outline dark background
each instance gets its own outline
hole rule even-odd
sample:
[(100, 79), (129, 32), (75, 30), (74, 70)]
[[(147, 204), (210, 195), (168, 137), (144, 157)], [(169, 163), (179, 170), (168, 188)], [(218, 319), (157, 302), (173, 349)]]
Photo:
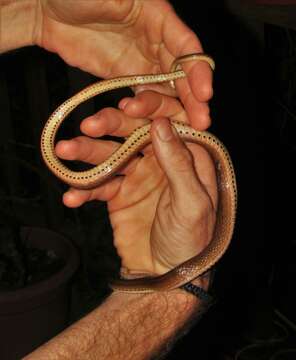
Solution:
[[(293, 28), (252, 16), (238, 5), (234, 9), (231, 2), (200, 2), (193, 10), (191, 1), (173, 2), (178, 13), (199, 36), (206, 52), (213, 56), (217, 65), (214, 81), (215, 96), (211, 104), (213, 124), (211, 129), (226, 145), (234, 161), (239, 189), (239, 205), (237, 225), (231, 247), (217, 267), (213, 288), (217, 302), (186, 337), (178, 343), (167, 359), (183, 359), (186, 351), (190, 351), (195, 359), (276, 359), (274, 354), (295, 345), (296, 314), (295, 309), (295, 254), (296, 242), (293, 234), (294, 176), (296, 104), (295, 99), (296, 36)], [(95, 77), (68, 66), (55, 55), (36, 48), (25, 48), (0, 56), (1, 129), (0, 140), (0, 216), (10, 217), (25, 225), (47, 227), (67, 235), (79, 249), (82, 261), (73, 283), (71, 322), (75, 321), (100, 303), (108, 293), (107, 277), (119, 270), (119, 260), (112, 246), (112, 235), (104, 203), (93, 202), (74, 210), (66, 209), (61, 202), (61, 195), (66, 188), (47, 171), (40, 158), (39, 141), (42, 128), (50, 113), (61, 103), (86, 85), (95, 81)], [(76, 110), (60, 132), (61, 139), (77, 135), (81, 119), (105, 106), (116, 105), (123, 93), (115, 92), (89, 101)], [(269, 232), (264, 233), (265, 213)]]

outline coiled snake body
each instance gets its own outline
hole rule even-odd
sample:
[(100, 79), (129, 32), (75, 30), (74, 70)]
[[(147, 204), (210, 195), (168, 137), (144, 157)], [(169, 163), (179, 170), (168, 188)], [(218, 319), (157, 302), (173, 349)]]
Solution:
[[(215, 163), (218, 182), (219, 198), (216, 223), (213, 238), (207, 247), (199, 254), (193, 257), (167, 273), (158, 277), (127, 280), (116, 280), (110, 285), (114, 290), (139, 293), (143, 292), (166, 291), (177, 288), (185, 284), (206, 272), (220, 259), (228, 247), (232, 237), (235, 221), (237, 194), (235, 175), (231, 160), (227, 150), (224, 146), (215, 136), (208, 132), (200, 132), (183, 123), (172, 121), (178, 133), (183, 140), (201, 145), (209, 152)], [(100, 81), (87, 87), (59, 106), (49, 118), (43, 130), (41, 138), (41, 150), (44, 161), (50, 170), (61, 180), (74, 187), (81, 189), (88, 189), (96, 187), (116, 173), (137, 152), (150, 142), (150, 124), (137, 129), (131, 134), (123, 145), (119, 148), (104, 162), (89, 170), (78, 172), (68, 169), (56, 156), (54, 150), (55, 136), (61, 124), (68, 114), (81, 103), (101, 93), (118, 88), (147, 84), (173, 81), (186, 76), (184, 71), (178, 69), (181, 62), (192, 60), (200, 60), (208, 62), (213, 69), (215, 64), (210, 57), (204, 54), (193, 54), (184, 56), (175, 61), (173, 71), (165, 74), (147, 75), (135, 75)]]

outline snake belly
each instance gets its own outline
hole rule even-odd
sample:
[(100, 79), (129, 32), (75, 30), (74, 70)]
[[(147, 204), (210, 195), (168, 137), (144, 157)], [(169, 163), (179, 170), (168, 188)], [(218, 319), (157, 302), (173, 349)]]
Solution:
[[(222, 256), (230, 244), (234, 228), (237, 202), (237, 191), (235, 174), (230, 156), (224, 145), (211, 133), (197, 131), (184, 123), (172, 121), (179, 135), (184, 141), (196, 143), (204, 147), (210, 154), (215, 164), (218, 183), (218, 193), (219, 197), (216, 222), (212, 240), (201, 253), (191, 258), (165, 274), (156, 277), (126, 280), (117, 280), (112, 282), (111, 286), (114, 290), (126, 292), (141, 293), (160, 291), (168, 291), (180, 287), (201, 275), (211, 268)], [(152, 75), (135, 75), (100, 81), (87, 87), (66, 101), (55, 110), (46, 123), (41, 136), (41, 151), (43, 159), (48, 167), (60, 180), (78, 189), (90, 189), (99, 185), (117, 173), (119, 169), (127, 163), (131, 157), (150, 142), (150, 124), (144, 126), (135, 130), (121, 146), (105, 161), (89, 170), (77, 172), (69, 169), (59, 160), (54, 151), (55, 139), (59, 127), (70, 112), (83, 102), (101, 93), (118, 88), (147, 84), (173, 81), (186, 76), (183, 69), (169, 73)]]

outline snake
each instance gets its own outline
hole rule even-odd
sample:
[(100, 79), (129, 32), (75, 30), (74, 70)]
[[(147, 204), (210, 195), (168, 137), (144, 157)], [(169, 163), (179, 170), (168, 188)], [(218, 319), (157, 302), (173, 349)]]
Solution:
[[(237, 188), (235, 172), (231, 158), (228, 151), (224, 145), (216, 136), (209, 132), (195, 130), (186, 123), (171, 120), (172, 124), (183, 141), (195, 143), (204, 147), (211, 156), (215, 166), (218, 188), (218, 202), (215, 226), (211, 240), (204, 250), (162, 275), (129, 279), (114, 279), (110, 285), (114, 291), (133, 293), (147, 293), (161, 291), (168, 291), (179, 288), (209, 271), (221, 258), (229, 246), (233, 235), (236, 216), (237, 200)], [(62, 103), (51, 115), (45, 124), (41, 137), (41, 152), (45, 163), (51, 172), (62, 181), (75, 188), (82, 189), (92, 189), (102, 184), (116, 174), (134, 155), (151, 142), (150, 129), (150, 123), (134, 130), (122, 145), (105, 161), (90, 169), (82, 171), (74, 171), (65, 166), (55, 154), (55, 139), (57, 132), (65, 118), (81, 103), (99, 94), (115, 89), (140, 85), (170, 82), (173, 87), (175, 80), (187, 77), (180, 64), (190, 61), (206, 61), (214, 71), (215, 62), (209, 55), (202, 53), (183, 55), (173, 62), (170, 72), (153, 74), (123, 76), (115, 78), (101, 80), (90, 85)]]

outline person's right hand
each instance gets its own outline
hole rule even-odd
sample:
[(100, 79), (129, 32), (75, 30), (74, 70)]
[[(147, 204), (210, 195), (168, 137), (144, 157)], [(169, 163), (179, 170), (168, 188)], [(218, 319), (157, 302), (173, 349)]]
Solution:
[[(187, 27), (177, 15), (168, 1), (164, 0), (53, 0), (39, 0), (36, 12), (36, 24), (34, 28), (34, 38), (33, 43), (59, 55), (69, 64), (103, 78), (110, 78), (126, 75), (168, 72), (173, 61), (180, 56), (203, 51), (199, 39), (191, 29)], [(210, 120), (208, 102), (212, 95), (212, 72), (208, 64), (202, 61), (194, 61), (184, 64), (183, 68), (187, 75), (186, 79), (177, 80), (177, 92), (186, 110), (192, 126), (197, 129), (204, 130), (209, 126)], [(155, 88), (160, 92), (176, 97), (176, 92), (167, 84), (155, 86), (149, 84), (149, 89)], [(136, 91), (141, 90), (138, 86)]]
[[(170, 129), (168, 118), (181, 121), (188, 121), (185, 111), (177, 100), (151, 91), (139, 93), (133, 101), (138, 102), (137, 107), (146, 117), (131, 118), (118, 109), (106, 109), (87, 119), (81, 125), (82, 130), (87, 136), (96, 137), (106, 134), (124, 137), (128, 135), (136, 128), (149, 122), (148, 117), (153, 120), (151, 132), (153, 146), (147, 146), (142, 152), (143, 156), (135, 155), (134, 159), (121, 171), (121, 177), (116, 177), (93, 190), (82, 190), (72, 189), (64, 195), (64, 203), (70, 207), (77, 207), (87, 201), (96, 199), (107, 201), (114, 237), (114, 243), (121, 258), (125, 274), (162, 274), (202, 251), (211, 239), (215, 222), (217, 198), (217, 189), (214, 165), (207, 151), (197, 144), (185, 144)], [(59, 157), (70, 160), (77, 159), (94, 164), (100, 163), (120, 146), (116, 142), (97, 140), (84, 137), (79, 137), (72, 140), (59, 142), (55, 151)]]

